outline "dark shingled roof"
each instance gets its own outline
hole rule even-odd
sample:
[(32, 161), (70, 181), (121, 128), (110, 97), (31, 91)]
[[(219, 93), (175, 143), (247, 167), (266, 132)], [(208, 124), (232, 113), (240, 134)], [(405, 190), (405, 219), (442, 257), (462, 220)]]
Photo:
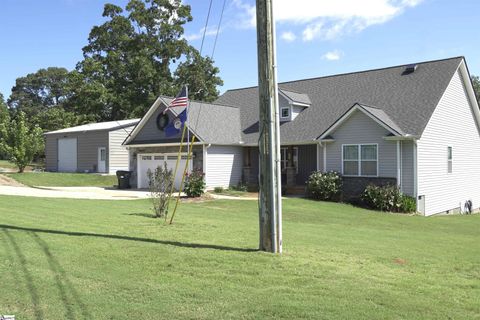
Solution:
[[(294, 81), (279, 84), (279, 89), (304, 94), (311, 100), (311, 107), (304, 109), (292, 122), (282, 122), (281, 127), (281, 137), (282, 143), (306, 142), (316, 139), (357, 102), (363, 106), (376, 106), (369, 112), (374, 112), (380, 118), (386, 119), (399, 130), (405, 134), (420, 136), (451, 79), (462, 61), (463, 57), (457, 57), (442, 60), (419, 63), (414, 73), (404, 74), (407, 64), (394, 67)], [(238, 106), (240, 110), (242, 137), (244, 142), (249, 144), (258, 143), (258, 124), (259, 112), (257, 87), (250, 87), (241, 89), (229, 90), (216, 100), (217, 104)]]
[(279, 91), (280, 91), (293, 102), (296, 103), (308, 104), (309, 106), (311, 103), (311, 101), (307, 94), (300, 93), (279, 89)]
[[(234, 107), (210, 103), (189, 100), (188, 122), (192, 132), (204, 142), (216, 144), (239, 144), (241, 141), (240, 112), (238, 108)], [(173, 98), (169, 97), (161, 97), (165, 104), (168, 106)], [(185, 108), (172, 108), (171, 110), (177, 115), (182, 112)]]

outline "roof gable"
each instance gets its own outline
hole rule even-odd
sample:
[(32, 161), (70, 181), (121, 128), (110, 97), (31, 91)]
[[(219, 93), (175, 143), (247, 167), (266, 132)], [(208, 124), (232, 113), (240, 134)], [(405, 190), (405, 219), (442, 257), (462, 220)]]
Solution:
[[(187, 125), (191, 132), (202, 142), (216, 144), (237, 144), (241, 143), (239, 110), (234, 107), (194, 101), (189, 101)], [(173, 98), (161, 96), (154, 103), (144, 116), (128, 138), (124, 142), (125, 145), (156, 143), (178, 142), (182, 136), (166, 137), (163, 131), (158, 129), (156, 123), (156, 119), (161, 112), (169, 105)], [(186, 108), (171, 108), (167, 112), (171, 121)]]

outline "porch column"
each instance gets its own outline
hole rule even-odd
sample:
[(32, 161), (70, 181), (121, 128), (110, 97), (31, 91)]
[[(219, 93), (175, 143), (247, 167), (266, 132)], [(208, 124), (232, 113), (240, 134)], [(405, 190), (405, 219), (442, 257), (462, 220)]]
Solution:
[(401, 183), (401, 149), (400, 145), (401, 141), (399, 140), (396, 141), (397, 157), (397, 185), (400, 189), (402, 188)]

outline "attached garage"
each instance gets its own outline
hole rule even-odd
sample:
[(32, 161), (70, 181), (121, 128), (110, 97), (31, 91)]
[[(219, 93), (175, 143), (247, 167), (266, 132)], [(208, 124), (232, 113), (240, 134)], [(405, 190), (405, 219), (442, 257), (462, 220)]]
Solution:
[[(137, 154), (137, 173), (138, 171), (137, 180), (138, 178), (137, 184), (138, 188), (148, 188), (149, 185), (148, 170), (154, 172), (156, 168), (160, 166), (163, 167), (165, 162), (167, 164), (167, 168), (172, 170), (172, 172), (175, 171), (175, 168), (177, 160), (177, 154), (162, 154), (147, 153), (143, 154)], [(181, 184), (182, 176), (187, 160), (187, 155), (183, 154), (180, 159), (178, 169), (175, 176), (174, 187), (178, 190)], [(188, 172), (191, 172), (192, 168), (192, 163), (190, 160), (189, 165)]]
[(128, 170), (129, 166), (129, 160), (128, 151), (122, 144), (140, 119), (116, 121), (88, 124), (45, 133), (45, 144), (46, 170), (56, 172), (89, 172), (114, 174), (118, 170)]

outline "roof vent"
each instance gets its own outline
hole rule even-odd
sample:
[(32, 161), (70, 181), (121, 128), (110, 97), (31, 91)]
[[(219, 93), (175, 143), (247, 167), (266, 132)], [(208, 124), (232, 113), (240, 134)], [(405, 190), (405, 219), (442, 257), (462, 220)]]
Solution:
[(410, 74), (416, 71), (416, 70), (418, 66), (417, 64), (411, 64), (406, 66), (404, 72), (403, 71), (402, 75)]

